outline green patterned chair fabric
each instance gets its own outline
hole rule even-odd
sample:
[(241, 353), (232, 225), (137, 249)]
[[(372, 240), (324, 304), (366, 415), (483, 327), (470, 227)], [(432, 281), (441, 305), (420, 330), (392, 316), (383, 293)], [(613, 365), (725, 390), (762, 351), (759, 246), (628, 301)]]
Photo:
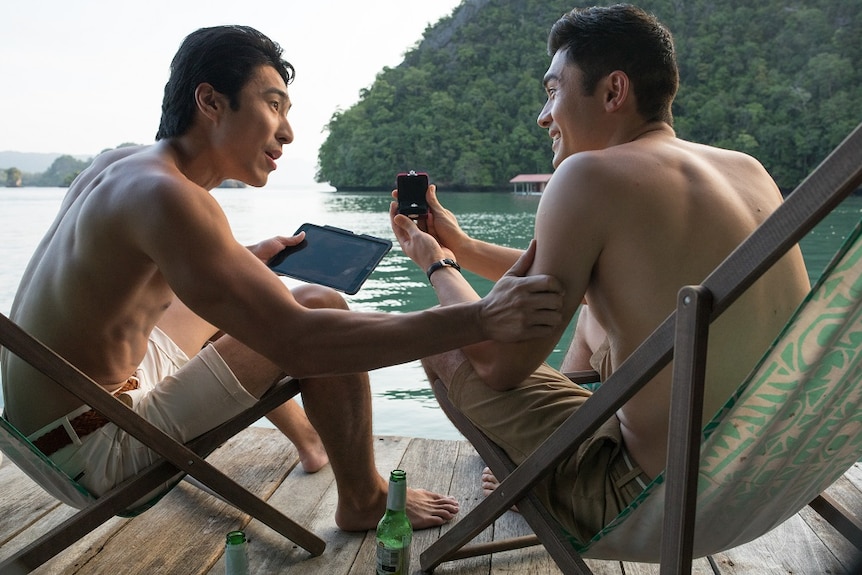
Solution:
[[(82, 485), (70, 477), (28, 440), (16, 427), (0, 415), (0, 452), (5, 453), (12, 462), (35, 482), (57, 499), (68, 505), (77, 509), (83, 509), (94, 503), (98, 498), (93, 495)], [(136, 502), (124, 510), (116, 512), (119, 517), (133, 517), (139, 515), (153, 506), (184, 478), (182, 473), (178, 473), (158, 488), (141, 496)]]
[[(754, 371), (704, 429), (699, 469), (694, 557), (703, 556), (746, 543), (767, 532), (799, 511), (862, 457), (862, 273), (862, 226), (860, 222)], [(584, 557), (653, 562), (658, 561), (664, 505), (664, 477), (663, 473), (626, 509), (587, 544), (572, 541)]]
[(6, 454), (10, 460), (38, 484), (58, 499), (75, 508), (84, 508), (96, 500), (85, 488), (68, 476), (21, 434), (18, 429), (8, 422), (4, 417), (0, 416), (0, 451)]

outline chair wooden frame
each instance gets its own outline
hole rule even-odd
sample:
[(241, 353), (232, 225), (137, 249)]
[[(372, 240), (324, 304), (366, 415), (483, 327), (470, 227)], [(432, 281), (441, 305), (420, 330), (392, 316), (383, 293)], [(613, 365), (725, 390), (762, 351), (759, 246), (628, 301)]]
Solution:
[(0, 574), (29, 572), (60, 552), (103, 523), (181, 472), (189, 475), (212, 493), (272, 528), (315, 556), (320, 555), (325, 550), (325, 542), (253, 494), (207, 462), (204, 457), (228, 439), (295, 395), (299, 392), (299, 380), (287, 378), (277, 383), (254, 406), (184, 446), (141, 417), (57, 354), (32, 337), (4, 315), (0, 314), (0, 345), (27, 362), (160, 455), (163, 459), (125, 481), (0, 564)]
[[(518, 467), (449, 403), (439, 385), (434, 389), (443, 408), (501, 482), (499, 487), (419, 556), (423, 571), (429, 572), (442, 562), (530, 544), (529, 540), (519, 540), (510, 545), (466, 545), (515, 503), (563, 573), (591, 573), (558, 524), (529, 492), (545, 472), (576, 451), (579, 445), (675, 357), (666, 479), (667, 490), (661, 554), (661, 574), (690, 573), (692, 560), (692, 530), (702, 423), (703, 382), (705, 370), (705, 347), (709, 325), (764, 273), (844, 199), (862, 185), (862, 123), (787, 197), (785, 202), (698, 286), (685, 286), (679, 294), (678, 307), (605, 382), (590, 399), (590, 409), (574, 413)], [(858, 545), (862, 540), (862, 529), (844, 517), (842, 532)], [(825, 499), (814, 500), (815, 510), (830, 507)], [(832, 516), (840, 515), (840, 509), (833, 507)]]

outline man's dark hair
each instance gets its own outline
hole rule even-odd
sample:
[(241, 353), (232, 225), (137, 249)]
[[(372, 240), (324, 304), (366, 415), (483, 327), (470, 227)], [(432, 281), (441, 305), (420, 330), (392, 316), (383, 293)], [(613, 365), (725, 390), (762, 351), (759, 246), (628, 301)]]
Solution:
[(288, 85), (294, 77), (294, 67), (282, 58), (282, 47), (252, 27), (231, 25), (198, 29), (186, 37), (172, 61), (170, 77), (165, 86), (161, 118), (156, 140), (184, 135), (192, 124), (196, 107), (194, 99), (195, 89), (202, 83), (209, 83), (219, 92), (228, 97), (231, 109), (236, 110), (239, 106), (239, 94), (257, 68), (264, 65), (272, 66)]
[(548, 41), (549, 54), (553, 56), (561, 49), (566, 49), (568, 61), (578, 66), (583, 73), (583, 87), (585, 94), (592, 95), (599, 80), (616, 70), (622, 71), (631, 79), (639, 113), (648, 121), (662, 121), (672, 125), (673, 121), (671, 106), (679, 85), (679, 75), (672, 35), (655, 17), (634, 6), (621, 4), (616, 6), (575, 9), (561, 17), (552, 27)]

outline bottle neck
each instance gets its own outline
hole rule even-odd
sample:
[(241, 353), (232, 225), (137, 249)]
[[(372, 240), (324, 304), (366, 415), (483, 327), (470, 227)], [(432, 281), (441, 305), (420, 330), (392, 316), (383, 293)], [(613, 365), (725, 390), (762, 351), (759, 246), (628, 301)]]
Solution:
[(402, 473), (393, 472), (390, 478), (387, 500), (387, 510), (403, 512), (406, 508), (406, 474)]

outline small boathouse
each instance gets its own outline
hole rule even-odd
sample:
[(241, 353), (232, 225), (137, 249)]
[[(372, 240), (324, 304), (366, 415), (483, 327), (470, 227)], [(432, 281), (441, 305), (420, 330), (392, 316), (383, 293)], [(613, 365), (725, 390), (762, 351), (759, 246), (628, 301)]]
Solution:
[(513, 192), (517, 194), (541, 194), (550, 178), (552, 174), (520, 174), (511, 179), (510, 182), (514, 187)]

